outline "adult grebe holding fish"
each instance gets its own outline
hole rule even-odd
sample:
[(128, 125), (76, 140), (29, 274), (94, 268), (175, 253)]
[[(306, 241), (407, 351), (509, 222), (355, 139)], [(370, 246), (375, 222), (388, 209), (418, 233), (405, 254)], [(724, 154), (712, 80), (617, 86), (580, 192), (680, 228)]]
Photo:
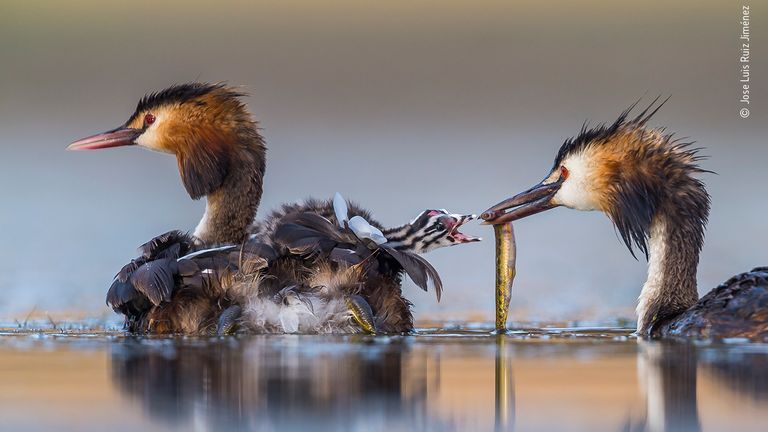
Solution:
[(653, 108), (659, 98), (634, 118), (627, 118), (633, 106), (623, 112), (613, 124), (583, 130), (577, 137), (566, 141), (560, 148), (550, 173), (541, 183), (488, 209), (481, 217), (489, 224), (505, 224), (559, 206), (580, 210), (598, 210), (608, 214), (631, 253), (634, 247), (648, 257), (648, 276), (639, 296), (637, 333), (643, 336), (701, 337), (706, 338), (743, 337), (755, 340), (768, 340), (768, 267), (760, 267), (733, 277), (698, 300), (696, 272), (710, 206), (710, 198), (703, 183), (694, 175), (707, 172), (697, 164), (702, 158), (697, 149), (661, 129), (648, 127), (647, 122), (665, 102)]

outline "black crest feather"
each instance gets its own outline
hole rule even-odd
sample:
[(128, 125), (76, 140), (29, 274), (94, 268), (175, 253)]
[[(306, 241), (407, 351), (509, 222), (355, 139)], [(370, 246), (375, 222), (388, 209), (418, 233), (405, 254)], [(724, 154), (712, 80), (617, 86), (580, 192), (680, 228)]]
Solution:
[(150, 111), (158, 107), (171, 104), (181, 104), (214, 92), (219, 92), (228, 97), (237, 98), (245, 96), (247, 94), (235, 90), (224, 83), (189, 82), (189, 83), (176, 84), (162, 90), (155, 92), (149, 93), (140, 99), (134, 112), (126, 124), (132, 121), (143, 112)]
[(626, 126), (644, 126), (670, 98), (669, 96), (655, 107), (661, 96), (657, 96), (643, 111), (633, 118), (628, 118), (631, 111), (639, 104), (640, 100), (636, 101), (623, 111), (612, 124), (602, 123), (590, 128), (587, 120), (583, 124), (580, 132), (577, 136), (567, 139), (560, 148), (555, 158), (553, 169), (559, 166), (566, 157), (581, 150), (586, 146), (592, 144), (606, 141), (613, 136), (622, 128)]

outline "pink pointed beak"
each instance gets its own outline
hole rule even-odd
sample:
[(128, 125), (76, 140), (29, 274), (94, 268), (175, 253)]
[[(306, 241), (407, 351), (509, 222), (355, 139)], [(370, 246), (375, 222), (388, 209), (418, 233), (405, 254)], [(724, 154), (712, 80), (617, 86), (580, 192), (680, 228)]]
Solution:
[(113, 130), (83, 138), (72, 143), (67, 148), (67, 150), (92, 150), (131, 145), (135, 145), (135, 139), (139, 137), (143, 132), (143, 130), (124, 127), (121, 126)]

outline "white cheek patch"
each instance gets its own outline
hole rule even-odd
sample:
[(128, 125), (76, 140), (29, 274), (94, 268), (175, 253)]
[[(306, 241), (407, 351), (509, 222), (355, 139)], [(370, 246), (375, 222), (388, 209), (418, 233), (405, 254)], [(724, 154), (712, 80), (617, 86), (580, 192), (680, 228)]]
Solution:
[(567, 207), (579, 210), (599, 210), (597, 196), (594, 192), (594, 186), (591, 180), (593, 177), (593, 166), (582, 152), (568, 157), (562, 164), (568, 169), (569, 175), (553, 198), (553, 202)]
[(136, 144), (146, 148), (152, 149), (156, 149), (157, 135), (157, 130), (156, 128), (157, 122), (151, 126), (147, 130), (135, 140)]

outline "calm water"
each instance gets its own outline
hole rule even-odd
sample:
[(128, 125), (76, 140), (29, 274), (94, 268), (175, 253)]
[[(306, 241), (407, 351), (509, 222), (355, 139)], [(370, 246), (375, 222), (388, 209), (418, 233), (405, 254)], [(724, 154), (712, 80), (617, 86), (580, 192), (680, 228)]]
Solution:
[(627, 329), (598, 328), (529, 330), (496, 337), (478, 326), (422, 329), (417, 336), (393, 337), (258, 336), (216, 339), (181, 338), (171, 339), (132, 338), (118, 333), (20, 332), (4, 331), (0, 338), (0, 430), (255, 430), (278, 431), (305, 430), (343, 430), (400, 431), (423, 430), (615, 431), (660, 430), (757, 431), (768, 425), (768, 346), (731, 341), (726, 344), (649, 343), (633, 339)]

